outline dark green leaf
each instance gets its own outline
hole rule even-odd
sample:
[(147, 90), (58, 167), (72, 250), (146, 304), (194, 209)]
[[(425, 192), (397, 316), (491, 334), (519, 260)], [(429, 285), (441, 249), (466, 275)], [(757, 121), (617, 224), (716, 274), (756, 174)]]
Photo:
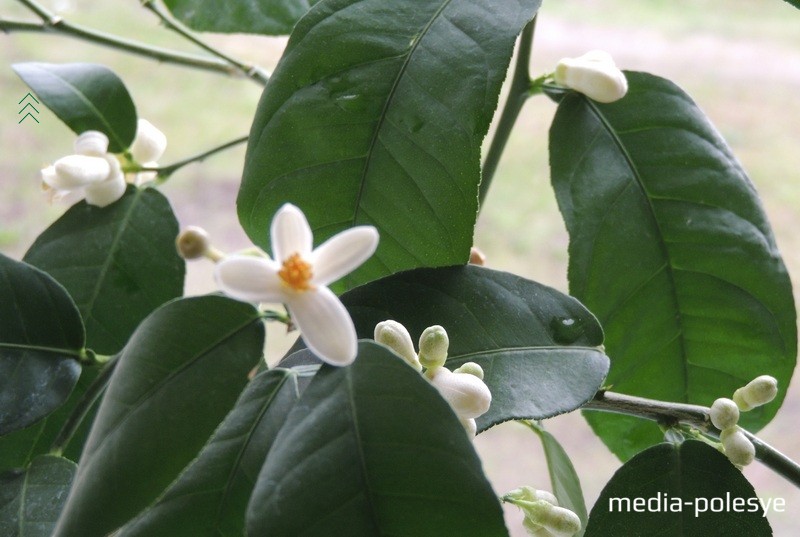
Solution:
[(376, 323), (389, 319), (403, 323), (416, 341), (426, 327), (439, 324), (447, 330), (450, 341), (448, 367), (452, 369), (470, 360), (481, 365), (493, 397), (489, 411), (477, 420), (479, 431), (509, 419), (539, 419), (574, 410), (589, 400), (600, 386), (608, 369), (608, 358), (597, 348), (603, 341), (602, 331), (593, 316), (576, 300), (546, 286), (506, 273), (473, 266), (461, 266), (438, 269), (418, 269), (379, 280), (348, 292), (341, 298), (353, 317), (359, 337), (372, 338)]
[(772, 536), (771, 529), (752, 486), (722, 453), (702, 442), (688, 441), (678, 445), (669, 443), (659, 444), (639, 454), (618, 470), (603, 490), (590, 515), (585, 537), (650, 537), (656, 535), (663, 537), (690, 537), (718, 535), (729, 537), (753, 537)]
[(795, 7), (796, 7), (800, 9), (800, 0), (785, 0), (789, 3)]
[(8, 472), (0, 475), (0, 535), (7, 537), (50, 537), (58, 517), (62, 509), (75, 473), (76, 464), (64, 458), (48, 455), (35, 458), (26, 470)]
[[(0, 472), (12, 469), (26, 467), (35, 456), (49, 453), (52, 444), (67, 419), (71, 414), (78, 401), (95, 378), (100, 370), (100, 366), (83, 366), (80, 377), (66, 402), (59, 408), (34, 424), (9, 434), (0, 438)], [(94, 413), (90, 413), (73, 436), (62, 455), (70, 460), (78, 460), (92, 421)]]
[(244, 533), (244, 520), (247, 503), (265, 458), (277, 434), (298, 397), (298, 373), (285, 369), (274, 369), (261, 373), (253, 379), (232, 411), (197, 458), (155, 503), (122, 529), (115, 537), (166, 535), (173, 537), (241, 537)]
[(81, 202), (72, 207), (37, 238), (25, 256), (24, 260), (47, 272), (66, 287), (77, 304), (86, 325), (88, 346), (101, 354), (113, 354), (119, 351), (142, 320), (159, 306), (183, 293), (185, 263), (176, 252), (175, 241), (179, 229), (177, 221), (167, 199), (156, 190), (130, 188), (119, 201), (103, 208)]
[(571, 510), (580, 517), (582, 530), (573, 537), (580, 537), (584, 534), (588, 517), (584, 498), (579, 478), (569, 457), (556, 438), (539, 425), (530, 422), (530, 427), (538, 434), (541, 440), (547, 462), (553, 493), (558, 500), (560, 506)]
[(58, 537), (104, 535), (123, 524), (153, 502), (197, 454), (232, 406), (247, 381), (247, 374), (258, 362), (262, 355), (264, 328), (258, 311), (249, 305), (218, 296), (205, 296), (173, 301), (157, 310), (140, 325), (123, 351), (101, 404), (81, 458), (74, 485), (55, 533)]
[(135, 136), (137, 125), (137, 117), (134, 104), (125, 86), (118, 76), (109, 69), (101, 65), (85, 63), (54, 64), (31, 62), (14, 64), (12, 67), (20, 78), (33, 90), (42, 102), (71, 129), (77, 134), (90, 130), (101, 131), (109, 137), (109, 152), (118, 153), (129, 147)]
[(60, 407), (69, 396), (80, 375), (81, 368), (77, 360), (84, 346), (84, 329), (77, 308), (63, 287), (41, 270), (0, 254), (0, 435), (4, 435), (32, 424)]
[[(613, 364), (607, 381), (617, 391), (658, 399), (708, 405), (763, 373), (775, 376), (782, 386), (777, 402), (742, 415), (741, 425), (758, 430), (773, 417), (782, 400), (795, 364), (797, 349), (796, 317), (791, 285), (754, 187), (713, 126), (685, 93), (667, 80), (643, 73), (628, 73), (629, 94), (615, 104), (601, 105), (572, 92), (560, 103), (550, 134), (550, 154), (553, 184), (570, 236), (569, 291), (595, 314), (606, 332), (606, 347)], [(656, 424), (608, 414), (591, 413), (586, 417), (614, 453), (625, 459), (661, 438)]]
[(243, 178), (237, 202), (239, 219), (252, 241), (260, 246), (269, 248), (268, 226), (279, 205), (289, 201), (303, 209), (319, 241), (354, 225), (369, 224), (377, 227), (382, 237), (376, 255), (343, 282), (349, 287), (404, 269), (464, 263), (469, 256), (477, 210), (481, 144), (490, 124), (516, 36), (537, 11), (541, 1), (497, 2), (490, 0), (332, 0), (317, 4), (296, 26), (283, 57), (264, 92), (251, 131)]
[(260, 474), (247, 512), (247, 530), (249, 536), (284, 535), (370, 537), (377, 535), (417, 537), (452, 535), (489, 537), (507, 535), (498, 501), (482, 471), (479, 458), (449, 406), (424, 378), (387, 349), (370, 342), (361, 342), (356, 363), (346, 368), (322, 367), (293, 409), (272, 448)]
[(233, 2), (226, 0), (165, 0), (165, 4), (175, 17), (194, 30), (225, 33), (245, 33), (271, 35), (289, 35), (295, 24), (318, 0), (240, 0)]

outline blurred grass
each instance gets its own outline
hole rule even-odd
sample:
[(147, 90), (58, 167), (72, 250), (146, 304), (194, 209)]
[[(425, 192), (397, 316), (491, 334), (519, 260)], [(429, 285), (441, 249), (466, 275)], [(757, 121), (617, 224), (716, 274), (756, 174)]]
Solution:
[[(545, 0), (537, 27), (531, 73), (550, 71), (560, 57), (577, 55), (594, 48), (608, 50), (622, 68), (648, 71), (673, 80), (693, 97), (725, 137), (760, 192), (794, 282), (800, 280), (800, 234), (795, 231), (800, 211), (800, 98), (800, 11), (780, 0)], [(261, 90), (255, 83), (153, 62), (59, 36), (31, 34), (0, 35), (0, 96), (4, 97), (0, 120), (0, 251), (21, 257), (30, 242), (64, 210), (44, 204), (37, 179), (39, 167), (69, 152), (74, 136), (49, 112), (42, 110), (40, 125), (18, 123), (16, 102), (28, 91), (8, 66), (15, 61), (85, 61), (106, 64), (121, 75), (133, 96), (140, 114), (166, 132), (170, 144), (162, 163), (173, 162), (247, 133)], [(488, 255), (490, 267), (514, 272), (566, 291), (567, 237), (549, 183), (546, 134), (556, 106), (543, 96), (528, 103), (510, 140), (476, 230), (476, 242)], [(237, 223), (234, 202), (245, 149), (241, 147), (180, 171), (163, 187), (183, 225), (202, 224), (220, 246), (229, 251), (250, 245)], [(547, 473), (535, 435), (510, 423), (489, 431), (475, 441), (498, 493), (526, 484), (547, 489)], [(153, 44), (188, 51), (196, 50), (163, 27), (135, 1), (64, 0), (45, 4), (64, 8), (61, 14), (69, 20)], [(548, 421), (547, 426), (565, 445), (582, 478), (588, 503), (592, 503), (618, 464), (575, 413)], [(744, 471), (762, 497), (785, 497), (788, 512), (769, 516), (777, 536), (800, 535), (800, 524), (791, 512), (800, 506), (799, 491), (756, 463)], [(203, 37), (238, 58), (272, 69), (286, 41), (278, 38), (212, 35)], [(779, 416), (762, 432), (763, 438), (800, 460), (800, 436), (796, 428), (800, 411), (800, 390), (795, 382)], [(191, 263), (187, 290), (193, 294), (214, 289), (208, 264)], [(35, 20), (12, 0), (0, 0), (0, 15)], [(522, 535), (519, 513), (512, 507), (507, 514), (512, 535)], [(270, 340), (274, 353), (286, 344), (272, 329)]]

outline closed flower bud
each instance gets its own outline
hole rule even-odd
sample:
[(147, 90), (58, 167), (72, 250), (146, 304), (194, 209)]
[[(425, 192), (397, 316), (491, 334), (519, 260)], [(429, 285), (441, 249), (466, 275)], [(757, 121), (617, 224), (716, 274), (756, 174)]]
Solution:
[(176, 247), (182, 258), (189, 260), (204, 257), (210, 246), (210, 242), (208, 234), (204, 229), (196, 226), (190, 226), (180, 232), (176, 239)]
[(473, 246), (470, 251), (470, 255), (469, 264), (477, 265), (480, 266), (484, 266), (486, 261), (486, 257), (484, 253), (478, 248)]
[(452, 372), (457, 373), (470, 374), (482, 380), (484, 379), (484, 372), (481, 366), (474, 362), (466, 362)]
[(388, 347), (400, 356), (417, 371), (421, 371), (422, 369), (413, 346), (413, 342), (409, 333), (403, 325), (393, 320), (387, 320), (377, 324), (374, 331), (374, 338), (376, 342)]
[(763, 375), (756, 378), (743, 387), (738, 389), (734, 392), (733, 399), (741, 411), (748, 411), (756, 407), (769, 403), (776, 397), (778, 390), (778, 381), (774, 377), (767, 375)]
[(738, 466), (745, 466), (751, 463), (755, 456), (755, 448), (750, 440), (746, 437), (742, 431), (738, 430), (734, 430), (733, 432), (726, 434), (722, 440), (726, 455), (732, 463)]
[(522, 486), (507, 493), (503, 498), (507, 501), (521, 500), (531, 502), (542, 500), (553, 505), (559, 506), (557, 498), (550, 492), (543, 490), (539, 490), (529, 486)]
[(584, 94), (591, 99), (603, 103), (609, 103), (619, 100), (627, 93), (628, 85), (624, 74), (616, 66), (610, 55), (602, 51), (592, 51), (584, 55), (576, 58), (565, 58), (559, 61), (554, 74), (555, 82)]
[(724, 430), (733, 427), (737, 424), (739, 417), (739, 408), (733, 400), (726, 398), (718, 398), (712, 405), (709, 413), (712, 424), (720, 430)]
[(444, 328), (438, 325), (434, 325), (425, 329), (420, 337), (419, 344), (419, 360), (422, 366), (431, 369), (441, 367), (445, 362), (447, 358), (449, 345), (449, 339), (447, 333)]
[(159, 159), (163, 154), (167, 145), (167, 140), (165, 135), (151, 123), (144, 119), (139, 119), (137, 125), (137, 131), (133, 142), (130, 147), (130, 152), (136, 162), (141, 163), (150, 163)]
[(556, 537), (572, 537), (581, 530), (581, 522), (579, 517), (575, 513), (568, 509), (550, 504), (549, 507), (541, 512), (538, 522)]
[(443, 367), (435, 370), (429, 377), (431, 383), (451, 406), (457, 415), (463, 419), (477, 418), (488, 410), (492, 399), (491, 393), (483, 381), (472, 375), (454, 373)]

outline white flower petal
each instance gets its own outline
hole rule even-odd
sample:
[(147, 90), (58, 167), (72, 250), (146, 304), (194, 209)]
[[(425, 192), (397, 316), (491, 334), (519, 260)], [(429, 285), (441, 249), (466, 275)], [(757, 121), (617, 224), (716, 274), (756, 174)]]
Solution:
[(70, 155), (60, 159), (54, 163), (55, 175), (50, 180), (49, 185), (55, 188), (62, 189), (72, 189), (103, 181), (109, 176), (111, 169), (109, 162), (104, 157), (96, 157), (81, 155)]
[(245, 255), (229, 255), (218, 262), (215, 269), (215, 278), (223, 293), (238, 300), (257, 303), (264, 302), (285, 302), (286, 294), (277, 275), (278, 265), (272, 260), (267, 257), (257, 257)]
[(628, 86), (624, 73), (618, 69), (609, 57), (606, 61), (600, 57), (565, 58), (560, 61), (555, 70), (554, 78), (557, 83), (575, 90), (598, 102), (609, 103), (621, 99), (627, 92)]
[(332, 237), (313, 251), (310, 259), (313, 269), (313, 282), (317, 285), (328, 285), (357, 268), (375, 252), (379, 239), (378, 231), (373, 226), (358, 226), (344, 231)]
[(272, 220), (270, 232), (273, 258), (282, 263), (290, 256), (298, 252), (302, 258), (307, 259), (311, 252), (313, 244), (312, 232), (305, 216), (301, 210), (295, 206), (287, 203), (278, 210)]
[(109, 177), (103, 182), (90, 184), (85, 187), (85, 199), (88, 204), (100, 207), (104, 207), (118, 200), (124, 195), (127, 185), (118, 160), (113, 155), (107, 154), (105, 157), (111, 170)]
[(139, 119), (137, 125), (137, 130), (136, 135), (129, 149), (131, 154), (136, 162), (140, 163), (156, 161), (163, 155), (167, 145), (167, 140), (165, 135), (151, 123), (144, 119)]
[(344, 366), (353, 362), (357, 354), (357, 337), (352, 320), (344, 306), (332, 291), (325, 287), (318, 287), (316, 290), (292, 294), (288, 297), (287, 305), (294, 322), (298, 327), (304, 341), (308, 348), (324, 361), (334, 366)]
[(461, 373), (454, 373), (443, 367), (439, 367), (430, 378), (431, 383), (449, 403), (457, 415), (463, 419), (474, 419), (488, 411), (492, 399), (490, 391), (484, 382), (473, 375)]
[(74, 143), (74, 149), (77, 154), (88, 156), (93, 156), (100, 157), (106, 154), (109, 143), (108, 137), (104, 133), (97, 131), (86, 131), (77, 137)]

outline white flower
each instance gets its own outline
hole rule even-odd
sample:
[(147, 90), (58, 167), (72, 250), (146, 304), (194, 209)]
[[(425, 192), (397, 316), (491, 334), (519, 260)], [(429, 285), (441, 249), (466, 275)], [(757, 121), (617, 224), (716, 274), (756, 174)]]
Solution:
[(347, 311), (338, 298), (327, 286), (358, 267), (372, 255), (377, 247), (379, 235), (373, 226), (359, 226), (341, 232), (314, 249), (311, 229), (303, 213), (295, 205), (285, 204), (278, 211), (272, 221), (270, 232), (274, 260), (265, 254), (261, 257), (238, 255), (227, 256), (217, 264), (215, 274), (217, 281), (223, 292), (234, 298), (249, 302), (280, 302), (286, 305), (308, 348), (328, 364), (342, 366), (352, 363), (357, 353), (357, 342), (355, 328)]
[(126, 185), (119, 162), (114, 156), (107, 153), (108, 139), (105, 134), (97, 131), (88, 131), (81, 134), (76, 140), (74, 146), (76, 154), (61, 158), (52, 165), (41, 170), (41, 178), (44, 186), (49, 192), (51, 201), (58, 201), (72, 203), (84, 197), (89, 204), (104, 207), (121, 198), (125, 191)]
[[(129, 149), (130, 154), (137, 163), (145, 167), (152, 168), (158, 166), (157, 160), (162, 156), (166, 149), (167, 145), (167, 140), (165, 134), (148, 121), (144, 119), (139, 119), (137, 123), (137, 131), (134, 140)], [(155, 179), (158, 172), (140, 172), (134, 176), (133, 183), (138, 186)]]
[(557, 65), (554, 75), (555, 82), (579, 92), (598, 102), (609, 103), (619, 100), (627, 93), (628, 86), (624, 73), (617, 68), (611, 56), (607, 52), (594, 50), (576, 58), (562, 58)]

